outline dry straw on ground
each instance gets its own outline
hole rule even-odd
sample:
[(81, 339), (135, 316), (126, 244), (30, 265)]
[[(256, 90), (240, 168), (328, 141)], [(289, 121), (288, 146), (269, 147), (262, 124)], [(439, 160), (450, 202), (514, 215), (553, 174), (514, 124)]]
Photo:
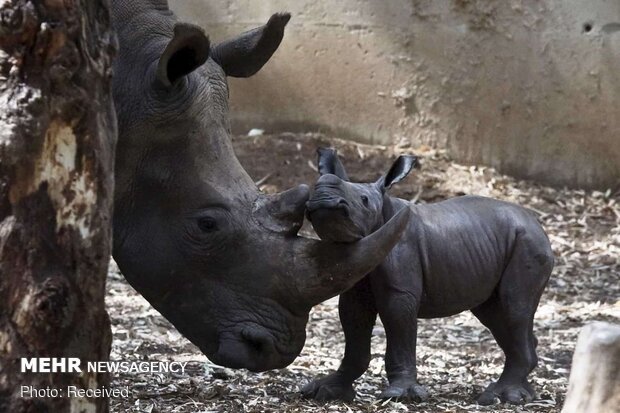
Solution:
[(111, 358), (115, 360), (159, 360), (190, 361), (186, 374), (126, 374), (113, 377), (112, 387), (129, 386), (130, 398), (111, 400), (112, 412), (395, 412), (405, 411), (428, 412), (502, 412), (506, 411), (559, 412), (563, 403), (572, 354), (580, 327), (590, 320), (620, 321), (620, 193), (554, 189), (506, 177), (489, 168), (458, 165), (431, 148), (387, 147), (358, 145), (317, 135), (284, 134), (276, 136), (240, 137), (235, 139), (235, 148), (244, 166), (266, 192), (273, 192), (300, 183), (313, 183), (316, 179), (314, 152), (317, 146), (333, 145), (339, 148), (352, 179), (362, 181), (377, 178), (397, 153), (413, 152), (421, 156), (423, 167), (395, 189), (393, 194), (424, 203), (466, 194), (477, 194), (512, 201), (535, 210), (548, 233), (556, 255), (556, 266), (537, 313), (535, 321), (540, 363), (531, 376), (540, 398), (522, 407), (501, 405), (484, 408), (475, 404), (475, 395), (502, 372), (503, 356), (489, 332), (468, 312), (449, 318), (419, 321), (418, 360), (420, 381), (428, 387), (432, 396), (426, 403), (411, 405), (390, 401), (379, 401), (375, 397), (385, 383), (383, 360), (385, 337), (381, 324), (374, 329), (373, 357), (369, 370), (356, 384), (358, 396), (353, 403), (318, 404), (300, 398), (296, 390), (318, 374), (327, 374), (338, 366), (344, 343), (337, 313), (337, 299), (316, 307), (311, 314), (306, 345), (300, 357), (286, 369), (256, 374), (245, 371), (234, 371), (213, 365), (125, 282), (113, 264), (110, 270), (107, 300), (114, 336)]

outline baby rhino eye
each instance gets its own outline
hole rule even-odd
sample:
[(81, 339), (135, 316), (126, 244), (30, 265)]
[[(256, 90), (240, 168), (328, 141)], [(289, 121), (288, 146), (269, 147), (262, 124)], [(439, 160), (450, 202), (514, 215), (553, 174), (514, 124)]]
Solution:
[(361, 198), (362, 202), (364, 206), (368, 206), (369, 202), (369, 200), (367, 196), (366, 195), (362, 195)]
[(198, 218), (197, 224), (200, 229), (201, 230), (205, 232), (212, 232), (217, 230), (217, 223), (215, 219), (211, 217), (207, 216), (206, 217), (202, 217)]

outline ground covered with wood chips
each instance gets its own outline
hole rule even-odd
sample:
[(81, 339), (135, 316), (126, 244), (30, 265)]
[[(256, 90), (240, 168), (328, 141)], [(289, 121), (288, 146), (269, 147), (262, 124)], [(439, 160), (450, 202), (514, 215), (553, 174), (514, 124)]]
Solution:
[(443, 154), (430, 148), (388, 147), (353, 144), (317, 134), (283, 134), (275, 136), (239, 137), (234, 139), (235, 150), (244, 166), (265, 192), (276, 192), (300, 183), (313, 184), (317, 178), (315, 152), (317, 146), (336, 146), (353, 181), (375, 180), (399, 153), (414, 153), (421, 157), (421, 168), (391, 190), (393, 194), (420, 203), (434, 202), (466, 194), (483, 195), (515, 202), (535, 210), (547, 231), (556, 255), (556, 266), (537, 312), (535, 322), (540, 362), (531, 377), (539, 399), (522, 407), (503, 405), (483, 407), (474, 404), (475, 397), (491, 380), (496, 380), (502, 369), (503, 355), (487, 330), (468, 312), (447, 318), (419, 321), (418, 364), (420, 382), (429, 388), (432, 397), (423, 404), (411, 404), (377, 400), (376, 396), (386, 383), (383, 356), (386, 346), (384, 329), (378, 323), (373, 336), (373, 357), (369, 370), (356, 383), (357, 397), (353, 403), (319, 404), (299, 398), (298, 389), (318, 374), (326, 374), (337, 368), (344, 348), (344, 339), (338, 319), (336, 298), (314, 308), (307, 327), (308, 337), (303, 351), (296, 361), (286, 369), (256, 374), (222, 368), (211, 363), (138, 294), (129, 286), (112, 262), (109, 276), (107, 302), (114, 338), (111, 360), (190, 361), (185, 374), (121, 374), (113, 377), (111, 388), (128, 386), (130, 397), (111, 401), (112, 412), (389, 412), (411, 411), (422, 412), (506, 412), (510, 411), (559, 412), (564, 401), (572, 355), (579, 330), (588, 321), (599, 320), (620, 323), (620, 193), (554, 189), (506, 177), (489, 168), (465, 166), (452, 162)]

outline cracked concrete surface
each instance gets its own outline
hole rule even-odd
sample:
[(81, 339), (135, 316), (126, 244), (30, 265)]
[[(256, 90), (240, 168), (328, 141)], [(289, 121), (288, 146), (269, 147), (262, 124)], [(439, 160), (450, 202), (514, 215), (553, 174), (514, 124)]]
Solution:
[(363, 142), (389, 144), (397, 142), (446, 148), (460, 162), (491, 165), (506, 173), (559, 186), (609, 188), (620, 184), (620, 3), (616, 0), (568, 1), (509, 0), (501, 3), (488, 0), (395, 0), (391, 1), (357, 0), (329, 1), (171, 0), (171, 7), (182, 18), (204, 26), (214, 42), (262, 24), (276, 11), (288, 10), (293, 14), (284, 42), (270, 63), (255, 78), (231, 80), (231, 110), (233, 123), (239, 133), (258, 126), (269, 131), (323, 130)]

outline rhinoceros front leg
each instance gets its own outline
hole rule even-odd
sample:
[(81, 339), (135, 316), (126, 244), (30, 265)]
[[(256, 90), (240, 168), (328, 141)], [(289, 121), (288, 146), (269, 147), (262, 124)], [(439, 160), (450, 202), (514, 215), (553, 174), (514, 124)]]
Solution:
[(302, 388), (301, 392), (304, 397), (322, 401), (337, 400), (350, 401), (354, 399), (355, 395), (352, 383), (365, 372), (369, 365), (371, 354), (370, 346), (372, 330), (376, 320), (377, 313), (372, 292), (370, 288), (369, 276), (357, 283), (352, 289), (340, 295), (339, 302), (339, 316), (344, 331), (346, 343), (344, 357), (338, 370), (327, 376), (316, 379)]
[(377, 271), (377, 276), (373, 278), (373, 290), (379, 314), (385, 328), (387, 344), (385, 359), (385, 366), (389, 383), (388, 387), (382, 391), (379, 397), (383, 399), (394, 398), (420, 402), (426, 400), (429, 396), (428, 390), (417, 382), (416, 356), (417, 318), (421, 288), (421, 284), (416, 283), (415, 278), (411, 273), (405, 273), (403, 268), (390, 268), (389, 264), (384, 263)]

